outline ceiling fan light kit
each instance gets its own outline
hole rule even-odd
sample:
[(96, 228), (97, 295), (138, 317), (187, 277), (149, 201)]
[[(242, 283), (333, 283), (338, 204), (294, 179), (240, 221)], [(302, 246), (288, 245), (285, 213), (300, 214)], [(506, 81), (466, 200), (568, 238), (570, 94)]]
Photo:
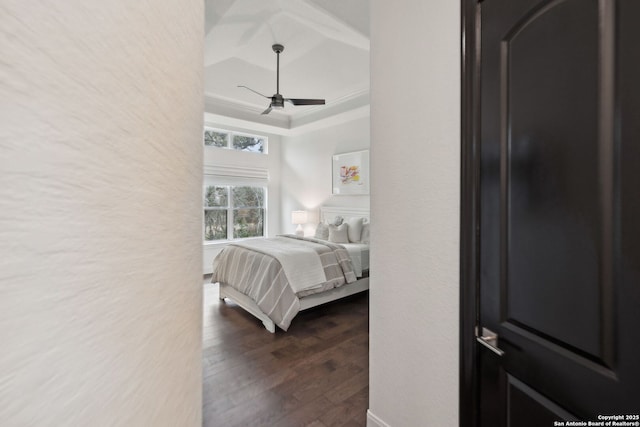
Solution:
[(280, 44), (272, 44), (272, 49), (277, 55), (276, 89), (276, 94), (270, 97), (262, 94), (244, 85), (238, 85), (238, 87), (243, 87), (259, 95), (272, 100), (266, 110), (262, 112), (263, 115), (268, 114), (273, 109), (279, 109), (284, 108), (284, 101), (289, 102), (295, 106), (302, 105), (325, 105), (325, 99), (312, 99), (290, 98), (284, 98), (279, 92), (279, 55), (284, 51), (284, 46)]

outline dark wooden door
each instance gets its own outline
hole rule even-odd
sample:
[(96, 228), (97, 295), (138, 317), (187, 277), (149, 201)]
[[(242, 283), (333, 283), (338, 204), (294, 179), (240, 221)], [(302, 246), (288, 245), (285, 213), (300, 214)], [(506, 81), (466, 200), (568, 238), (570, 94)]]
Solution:
[[(622, 415), (639, 422), (640, 406), (640, 83), (640, 0), (484, 0), (478, 4), (476, 53), (478, 61), (476, 71), (479, 163), (477, 208), (478, 218), (477, 267), (478, 289), (478, 335), (485, 334), (486, 344), (476, 346), (477, 424), (484, 427), (554, 426), (554, 422), (570, 420), (597, 421), (599, 415)], [(493, 340), (488, 330), (499, 336)]]

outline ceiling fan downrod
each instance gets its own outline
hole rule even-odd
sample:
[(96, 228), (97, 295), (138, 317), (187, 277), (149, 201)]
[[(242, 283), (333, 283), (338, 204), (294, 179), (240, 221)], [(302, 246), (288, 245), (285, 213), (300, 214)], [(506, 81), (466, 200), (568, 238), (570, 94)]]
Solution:
[(272, 47), (273, 51), (276, 53), (277, 57), (277, 85), (276, 94), (279, 94), (279, 57), (280, 53), (284, 51), (284, 46), (280, 44), (273, 44)]

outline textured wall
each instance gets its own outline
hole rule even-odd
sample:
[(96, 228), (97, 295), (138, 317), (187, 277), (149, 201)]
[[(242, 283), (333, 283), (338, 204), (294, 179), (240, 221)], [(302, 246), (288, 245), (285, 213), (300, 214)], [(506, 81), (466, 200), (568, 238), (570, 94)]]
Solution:
[(0, 278), (0, 426), (201, 426), (201, 261), (202, 97), (203, 1), (197, 0), (24, 1), (4, 0), (0, 3)]
[(370, 385), (370, 412), (392, 427), (415, 426), (458, 426), (458, 320), (459, 272), (460, 76), (460, 17), (459, 2), (448, 0), (404, 0), (393, 2), (373, 0), (371, 8), (372, 99), (371, 103), (373, 192), (371, 199), (372, 208)]

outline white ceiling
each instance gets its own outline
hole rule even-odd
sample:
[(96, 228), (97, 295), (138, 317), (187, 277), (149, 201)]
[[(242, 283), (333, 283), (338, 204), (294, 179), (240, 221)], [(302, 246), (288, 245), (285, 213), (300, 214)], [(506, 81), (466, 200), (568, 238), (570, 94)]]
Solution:
[[(222, 116), (261, 123), (285, 129), (291, 129), (358, 110), (368, 109), (369, 91), (369, 0), (205, 0), (206, 15), (205, 28), (206, 33), (204, 58), (206, 111)], [(286, 98), (325, 98), (325, 106), (296, 106), (286, 103), (283, 110), (275, 110), (265, 116), (259, 114), (269, 105), (270, 100), (237, 86), (245, 85), (269, 97), (276, 93), (276, 56), (271, 47), (275, 42), (284, 45), (284, 50), (280, 55), (280, 93)]]

